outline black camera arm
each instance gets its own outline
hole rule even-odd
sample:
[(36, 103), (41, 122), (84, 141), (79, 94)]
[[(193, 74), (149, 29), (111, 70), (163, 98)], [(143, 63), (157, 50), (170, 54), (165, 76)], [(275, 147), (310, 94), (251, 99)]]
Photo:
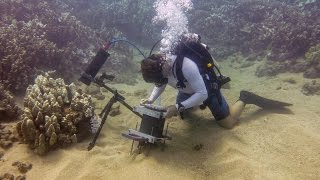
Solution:
[(114, 103), (119, 102), (126, 107), (132, 112), (141, 118), (143, 116), (133, 110), (133, 109), (130, 105), (125, 102), (125, 98), (116, 91), (118, 90), (115, 90), (106, 85), (107, 84), (103, 82), (105, 81), (103, 80), (113, 78), (113, 76), (112, 76), (104, 74), (100, 76), (96, 78), (95, 78), (93, 82), (97, 84), (101, 87), (103, 87), (113, 94), (113, 96), (106, 105), (103, 109), (99, 115), (101, 118), (101, 122), (99, 127), (93, 139), (90, 143), (87, 149), (88, 149), (89, 152), (95, 145), (97, 138), (98, 138), (102, 128), (107, 119), (108, 116)]
[[(127, 108), (132, 112), (141, 118), (143, 116), (133, 110), (133, 106), (132, 108), (128, 103), (125, 102), (125, 98), (116, 91), (105, 84), (104, 80), (113, 80), (114, 76), (103, 73), (101, 76), (96, 77), (97, 74), (110, 55), (107, 51), (110, 47), (110, 46), (116, 42), (121, 41), (127, 41), (125, 40), (113, 40), (111, 41), (107, 41), (104, 43), (102, 48), (100, 48), (96, 55), (89, 65), (83, 73), (81, 73), (81, 78), (80, 76), (79, 80), (88, 86), (93, 82), (102, 87), (106, 89), (113, 94), (113, 96), (106, 105), (99, 115), (101, 118), (101, 122), (96, 134), (95, 135), (92, 141), (88, 146), (88, 150), (90, 150), (94, 147), (95, 143), (108, 116), (114, 103), (119, 102)], [(138, 52), (142, 53), (141, 51)]]

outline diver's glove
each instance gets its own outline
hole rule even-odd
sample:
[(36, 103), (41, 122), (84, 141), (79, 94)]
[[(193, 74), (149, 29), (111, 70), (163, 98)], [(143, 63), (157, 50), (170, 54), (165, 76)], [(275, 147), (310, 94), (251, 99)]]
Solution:
[(140, 101), (140, 105), (147, 104), (152, 104), (152, 102), (148, 99), (141, 99)]
[(178, 111), (176, 105), (171, 105), (167, 107), (167, 110), (165, 114), (164, 113), (164, 118), (170, 118), (177, 115), (178, 113)]

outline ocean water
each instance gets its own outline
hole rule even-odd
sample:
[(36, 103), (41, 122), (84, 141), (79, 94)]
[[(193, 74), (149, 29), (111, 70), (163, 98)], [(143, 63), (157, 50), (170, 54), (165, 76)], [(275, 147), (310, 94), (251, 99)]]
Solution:
[[(32, 0), (0, 0), (0, 179), (26, 178), (31, 179), (240, 179), (320, 179), (320, 112), (318, 104), (320, 100), (320, 0), (314, 0), (215, 0), (148, 0), (144, 1), (124, 0), (67, 0), (46, 1)], [(167, 118), (159, 131), (173, 139), (156, 145), (145, 144), (140, 152), (138, 142), (122, 135), (131, 128), (141, 132), (144, 118), (132, 109), (141, 106), (141, 100), (151, 98), (155, 84), (145, 82), (140, 64), (152, 54), (161, 54), (167, 59), (181, 43), (183, 34), (188, 34), (188, 41), (196, 39), (207, 45), (216, 74), (230, 77), (231, 81), (221, 87), (220, 91), (225, 103), (225, 114), (221, 120), (216, 120), (223, 109), (219, 97), (212, 113), (208, 107), (203, 110), (199, 108), (205, 89), (198, 89), (202, 85), (202, 78), (190, 83), (199, 70), (195, 67), (196, 73), (185, 70), (184, 76), (190, 78), (185, 89), (176, 88), (176, 79), (169, 79), (169, 83), (153, 104), (157, 105), (146, 108), (146, 112), (169, 108), (174, 112), (179, 91), (189, 94), (191, 98), (181, 103), (195, 105), (180, 115)], [(169, 60), (165, 59), (164, 71), (165, 77), (175, 70)], [(244, 96), (243, 91), (250, 91), (258, 96)], [(198, 61), (191, 58), (188, 64)]]

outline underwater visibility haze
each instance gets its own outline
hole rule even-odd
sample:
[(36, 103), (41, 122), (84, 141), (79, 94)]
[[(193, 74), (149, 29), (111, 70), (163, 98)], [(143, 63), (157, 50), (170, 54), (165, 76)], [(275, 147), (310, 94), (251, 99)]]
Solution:
[(0, 0), (0, 179), (202, 179), (320, 179), (320, 173), (320, 17), (320, 0), (314, 0), (149, 0), (54, 0)]

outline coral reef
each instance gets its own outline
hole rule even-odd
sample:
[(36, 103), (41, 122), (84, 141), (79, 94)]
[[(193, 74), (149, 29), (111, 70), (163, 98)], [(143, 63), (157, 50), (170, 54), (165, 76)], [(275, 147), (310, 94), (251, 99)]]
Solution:
[(303, 72), (303, 76), (306, 78), (320, 78), (320, 44), (318, 44), (318, 45), (310, 47), (306, 54), (304, 58), (298, 58), (295, 60), (285, 60), (280, 62), (278, 61), (267, 61), (263, 64), (259, 66), (258, 67), (255, 74), (259, 77), (266, 76), (272, 76), (285, 72), (299, 73)]
[(28, 84), (30, 84), (39, 72), (39, 70), (57, 70), (66, 78), (73, 78), (72, 72), (76, 70), (80, 71), (82, 62), (78, 59), (89, 60), (91, 56), (91, 52), (97, 43), (94, 31), (84, 26), (73, 16), (67, 13), (63, 14), (53, 11), (51, 6), (47, 2), (33, 1), (15, 1), (5, 0), (1, 2), (1, 8), (0, 23), (4, 25), (0, 27), (0, 57), (1, 61), (0, 68), (0, 82), (9, 90), (14, 93), (24, 91)]
[(17, 123), (16, 129), (23, 142), (29, 144), (29, 147), (35, 151), (38, 154), (42, 155), (49, 151), (58, 147), (64, 147), (70, 144), (80, 141), (90, 133), (90, 120), (94, 115), (91, 101), (91, 97), (81, 92), (81, 90), (77, 90), (74, 84), (66, 85), (63, 79), (54, 79), (47, 73), (44, 75), (39, 75), (35, 80), (35, 84), (28, 87), (24, 101), (24, 106), (25, 108), (22, 117), (23, 120)]
[(271, 50), (268, 56), (269, 60), (281, 60), (293, 58), (304, 55), (308, 48), (319, 42), (320, 28), (318, 21), (319, 11), (315, 11), (320, 8), (320, 3), (314, 3), (312, 9), (305, 10), (298, 6), (287, 3), (283, 3), (276, 1), (246, 0), (228, 1), (223, 0), (215, 1), (209, 1), (201, 0), (194, 2), (195, 8), (189, 17), (192, 30), (204, 35), (206, 42), (213, 45), (214, 50), (213, 54), (217, 57), (221, 57), (229, 55), (235, 52), (239, 51), (245, 54), (253, 53), (266, 50)]
[(18, 106), (15, 103), (13, 97), (10, 93), (10, 92), (5, 90), (3, 86), (0, 83), (0, 122), (4, 120), (13, 120), (18, 117), (19, 113), (20, 115), (20, 110)]
[[(102, 41), (108, 36), (113, 36), (121, 33), (117, 30), (113, 29), (109, 30), (98, 29), (97, 31), (85, 26), (74, 16), (70, 13), (73, 8), (62, 1), (17, 1), (5, 0), (0, 2), (0, 61), (0, 82), (7, 89), (14, 93), (23, 92), (27, 86), (38, 75), (40, 71), (57, 70), (66, 81), (71, 82), (85, 68), (85, 64), (89, 62)], [(113, 48), (111, 63), (107, 66), (112, 66), (111, 69), (118, 69), (130, 63), (132, 56), (132, 51), (127, 50), (128, 48), (124, 46), (117, 46)], [(112, 65), (119, 64), (116, 66)]]
[[(67, 82), (71, 82), (84, 68), (86, 63), (90, 61), (102, 40), (113, 36), (126, 38), (150, 47), (160, 36), (164, 24), (153, 24), (152, 19), (155, 14), (153, 6), (154, 1), (114, 0), (108, 1), (96, 0), (90, 1), (84, 0), (22, 1), (1, 0), (0, 8), (0, 83), (13, 93), (23, 92), (40, 71), (57, 70)], [(254, 54), (265, 55), (269, 61), (275, 61), (285, 65), (289, 60), (294, 72), (305, 72), (305, 77), (311, 78), (318, 77), (317, 69), (303, 62), (297, 62), (296, 59), (303, 57), (308, 50), (320, 43), (320, 27), (318, 18), (320, 14), (320, 1), (308, 0), (272, 0), (268, 1), (258, 0), (237, 0), (233, 1), (221, 0), (211, 1), (200, 0), (193, 2), (194, 8), (188, 15), (190, 27), (189, 31), (199, 33), (204, 42), (212, 46), (212, 54), (218, 58), (223, 58), (232, 54), (239, 52), (246, 56)], [(129, 49), (126, 45), (119, 43), (110, 50), (111, 55), (103, 69), (107, 72), (116, 75), (115, 82), (120, 83), (135, 84), (137, 68), (132, 60), (134, 51)], [(247, 61), (242, 67), (250, 66), (254, 63)], [(283, 71), (276, 67), (272, 74)], [(268, 68), (262, 66), (259, 71)], [(271, 74), (258, 72), (257, 74)], [(271, 67), (272, 63), (266, 66)]]
[(70, 0), (65, 2), (68, 6), (73, 7), (70, 11), (78, 17), (85, 24), (93, 29), (97, 29), (104, 32), (110, 32), (116, 29), (124, 34), (130, 40), (146, 45), (150, 45), (160, 38), (161, 29), (162, 29), (161, 25), (156, 25), (152, 23), (152, 19), (154, 14), (153, 3), (155, 1), (147, 1), (125, 0), (112, 0), (108, 1), (98, 0), (89, 1), (85, 0), (75, 1)]

